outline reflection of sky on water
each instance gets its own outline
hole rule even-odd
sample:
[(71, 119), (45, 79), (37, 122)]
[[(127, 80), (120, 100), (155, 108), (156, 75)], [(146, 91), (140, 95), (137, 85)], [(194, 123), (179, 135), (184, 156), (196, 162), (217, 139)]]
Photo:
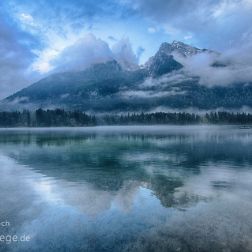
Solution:
[(1, 174), (0, 178), (1, 218), (10, 219), (12, 229), (3, 231), (21, 234), (31, 234), (33, 238), (29, 244), (8, 245), (7, 249), (15, 251), (66, 251), (117, 251), (124, 250), (137, 251), (157, 249), (165, 251), (193, 251), (197, 250), (206, 251), (222, 251), (227, 248), (231, 251), (252, 251), (252, 221), (252, 172), (251, 167), (252, 135), (249, 131), (229, 130), (229, 134), (225, 131), (216, 129), (198, 133), (196, 129), (186, 135), (185, 128), (179, 132), (173, 130), (156, 135), (156, 131), (138, 133), (118, 132), (83, 134), (70, 130), (61, 134), (24, 131), (18, 134), (11, 132), (0, 134), (0, 160)]

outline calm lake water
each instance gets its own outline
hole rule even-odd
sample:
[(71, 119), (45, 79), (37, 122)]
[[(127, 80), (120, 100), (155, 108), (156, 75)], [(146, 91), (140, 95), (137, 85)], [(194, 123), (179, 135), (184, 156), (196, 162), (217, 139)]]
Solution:
[[(54, 252), (61, 251), (117, 251), (215, 251), (252, 251), (252, 129), (241, 129), (235, 126), (169, 126), (139, 127), (112, 127), (41, 129), (0, 129), (0, 223), (0, 235), (30, 236), (30, 241), (8, 242), (0, 242), (0, 251), (50, 251)], [(3, 221), (9, 221), (8, 227), (3, 225)]]

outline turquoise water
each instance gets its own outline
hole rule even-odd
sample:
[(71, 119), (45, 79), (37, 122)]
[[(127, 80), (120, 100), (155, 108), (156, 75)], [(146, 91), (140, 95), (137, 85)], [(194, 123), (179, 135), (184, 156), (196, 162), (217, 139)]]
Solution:
[(10, 226), (0, 226), (0, 235), (30, 236), (29, 241), (7, 242), (0, 242), (0, 251), (141, 251), (252, 251), (252, 130), (231, 126), (136, 126), (126, 127), (62, 128), (58, 129), (0, 129), (0, 223), (7, 220)]

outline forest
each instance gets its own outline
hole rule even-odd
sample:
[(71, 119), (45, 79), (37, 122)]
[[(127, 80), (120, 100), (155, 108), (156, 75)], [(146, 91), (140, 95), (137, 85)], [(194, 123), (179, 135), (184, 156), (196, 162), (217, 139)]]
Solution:
[(203, 114), (199, 114), (182, 112), (175, 112), (167, 113), (163, 112), (149, 113), (131, 113), (118, 115), (114, 114), (100, 115), (93, 115), (78, 111), (67, 111), (62, 109), (48, 110), (39, 109), (34, 111), (22, 110), (24, 111), (6, 112), (0, 112), (0, 127), (61, 127), (65, 126), (74, 127), (86, 126), (107, 125), (146, 125), (169, 124), (185, 125), (196, 124), (236, 124), (243, 125), (252, 124), (252, 114), (248, 113), (217, 112), (212, 112)]

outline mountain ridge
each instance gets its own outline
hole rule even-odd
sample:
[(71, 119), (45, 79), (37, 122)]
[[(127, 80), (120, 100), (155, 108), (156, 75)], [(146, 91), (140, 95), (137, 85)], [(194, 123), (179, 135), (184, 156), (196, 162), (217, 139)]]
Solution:
[[(99, 112), (106, 112), (149, 111), (167, 109), (186, 109), (190, 107), (200, 109), (216, 109), (220, 108), (233, 109), (239, 109), (245, 106), (252, 107), (252, 83), (237, 83), (226, 86), (221, 86), (209, 87), (199, 84), (199, 76), (191, 76), (185, 73), (183, 63), (178, 61), (173, 54), (178, 54), (185, 58), (189, 58), (195, 55), (203, 53), (218, 53), (211, 50), (194, 47), (178, 41), (174, 41), (171, 43), (162, 43), (159, 49), (154, 56), (149, 59), (144, 66), (133, 70), (126, 70), (115, 60), (111, 60), (106, 62), (93, 65), (83, 71), (73, 72), (56, 73), (45, 78), (21, 90), (6, 98), (2, 101), (0, 106), (1, 110), (12, 110), (46, 108), (61, 108), (70, 110), (77, 109), (82, 111)], [(216, 65), (216, 67), (225, 67), (225, 65)]]

